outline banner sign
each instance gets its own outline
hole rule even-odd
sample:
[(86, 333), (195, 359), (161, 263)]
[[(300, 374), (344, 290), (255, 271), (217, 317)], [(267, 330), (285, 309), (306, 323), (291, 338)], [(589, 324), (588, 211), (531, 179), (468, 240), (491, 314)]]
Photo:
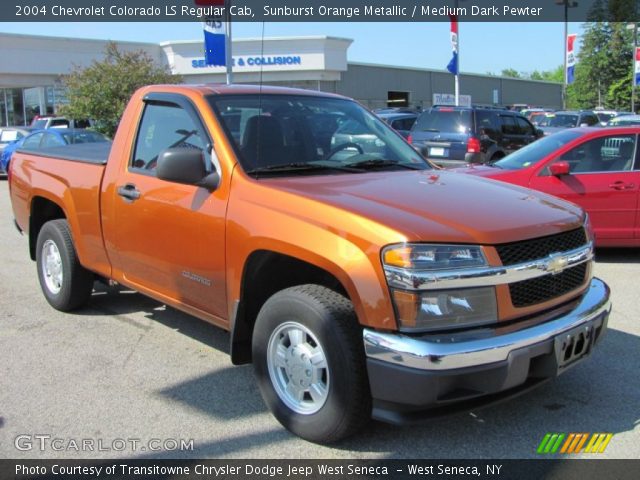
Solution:
[(447, 70), (452, 74), (457, 75), (459, 70), (458, 69), (458, 23), (456, 15), (449, 15), (450, 19), (450, 35), (453, 54), (451, 60), (447, 66)]
[(636, 47), (635, 50), (635, 64), (634, 81), (636, 86), (640, 85), (640, 47)]
[(567, 84), (572, 84), (574, 81), (574, 69), (575, 65), (574, 44), (577, 37), (577, 34), (572, 34), (567, 36), (566, 60), (567, 68), (566, 76), (567, 80)]
[[(440, 105), (455, 106), (455, 94), (439, 93), (434, 93), (432, 96), (432, 105)], [(471, 95), (459, 95), (459, 106), (466, 107), (472, 107), (472, 99)]]
[(204, 55), (206, 65), (215, 66), (226, 66), (226, 59), (225, 42), (226, 38), (225, 8), (216, 8), (224, 6), (224, 0), (196, 0), (196, 4), (201, 5), (205, 4), (215, 7), (210, 10), (203, 23), (204, 35)]

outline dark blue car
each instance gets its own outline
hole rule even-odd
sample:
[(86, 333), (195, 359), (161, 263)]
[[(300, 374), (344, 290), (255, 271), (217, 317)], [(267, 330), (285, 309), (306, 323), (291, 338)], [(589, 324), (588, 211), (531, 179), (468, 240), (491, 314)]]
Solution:
[(2, 152), (0, 159), (0, 164), (5, 171), (8, 171), (10, 160), (13, 153), (19, 148), (34, 150), (39, 150), (44, 148), (83, 143), (110, 142), (110, 140), (102, 134), (97, 132), (83, 129), (48, 129), (46, 130), (35, 130), (27, 136), (7, 145)]
[(531, 123), (517, 112), (496, 108), (476, 106), (470, 107), (436, 106), (420, 114), (409, 135), (409, 142), (428, 159), (441, 166), (448, 167), (466, 166), (470, 163), (492, 163), (514, 151), (534, 141), (543, 135), (543, 131), (538, 131)]

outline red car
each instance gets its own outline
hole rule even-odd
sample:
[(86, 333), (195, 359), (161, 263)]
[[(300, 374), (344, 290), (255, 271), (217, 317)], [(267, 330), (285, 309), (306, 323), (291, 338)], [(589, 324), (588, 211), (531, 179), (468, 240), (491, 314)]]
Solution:
[(585, 128), (568, 129), (541, 139), (511, 154), (490, 166), (482, 166), (457, 169), (457, 171), (494, 179), (527, 187), (559, 197), (577, 204), (587, 211), (595, 231), (597, 246), (635, 247), (640, 245), (640, 155), (638, 145), (639, 126), (603, 129)]

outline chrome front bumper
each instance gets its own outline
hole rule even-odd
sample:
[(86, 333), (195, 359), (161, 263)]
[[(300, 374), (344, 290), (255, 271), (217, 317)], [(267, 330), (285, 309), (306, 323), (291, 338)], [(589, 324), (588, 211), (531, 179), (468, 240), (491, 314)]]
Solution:
[(481, 329), (453, 334), (422, 334), (413, 336), (364, 330), (364, 341), (369, 382), (373, 403), (372, 418), (395, 424), (408, 424), (443, 415), (475, 409), (518, 395), (551, 379), (588, 357), (605, 333), (611, 306), (607, 284), (594, 278), (583, 296), (560, 310), (546, 313), (549, 320), (535, 325), (535, 318), (528, 321), (531, 326), (517, 324), (496, 329)]
[(396, 333), (385, 333), (367, 329), (363, 331), (364, 346), (367, 358), (414, 369), (434, 371), (443, 371), (491, 364), (506, 361), (512, 352), (538, 344), (584, 325), (586, 327), (591, 321), (609, 313), (611, 308), (609, 287), (602, 281), (595, 277), (576, 308), (562, 316), (538, 325), (501, 335), (481, 330), (476, 335), (471, 332), (446, 335), (423, 335), (419, 337)]

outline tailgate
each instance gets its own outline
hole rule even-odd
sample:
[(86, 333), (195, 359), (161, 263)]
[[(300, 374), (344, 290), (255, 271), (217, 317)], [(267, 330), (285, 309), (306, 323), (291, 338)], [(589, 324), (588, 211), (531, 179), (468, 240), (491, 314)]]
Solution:
[(437, 161), (441, 159), (448, 160), (459, 160), (464, 161), (467, 148), (468, 134), (457, 134), (451, 133), (447, 134), (443, 134), (436, 132), (414, 132), (412, 134), (412, 144), (426, 157)]

